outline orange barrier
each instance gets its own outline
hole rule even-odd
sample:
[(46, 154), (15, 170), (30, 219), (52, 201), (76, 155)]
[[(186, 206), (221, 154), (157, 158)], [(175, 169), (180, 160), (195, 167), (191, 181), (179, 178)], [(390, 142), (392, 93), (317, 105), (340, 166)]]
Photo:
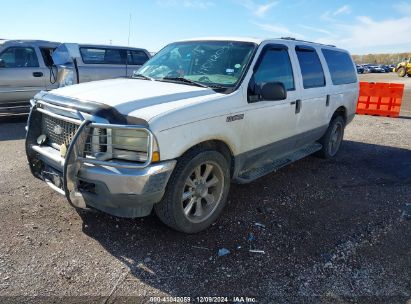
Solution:
[(399, 116), (402, 100), (404, 89), (404, 84), (390, 83), (378, 83), (360, 82), (360, 90), (359, 97), (357, 105), (356, 114), (365, 114), (382, 116), (397, 117)]

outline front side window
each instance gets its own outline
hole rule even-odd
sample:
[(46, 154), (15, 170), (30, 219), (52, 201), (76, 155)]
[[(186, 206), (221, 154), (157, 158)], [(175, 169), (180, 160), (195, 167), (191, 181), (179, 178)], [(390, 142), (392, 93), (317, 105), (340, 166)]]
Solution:
[(239, 82), (248, 66), (253, 53), (256, 47), (255, 43), (228, 41), (190, 41), (170, 44), (163, 49), (141, 67), (135, 75), (140, 77), (142, 76), (161, 81), (174, 81), (189, 84), (195, 84), (215, 88), (234, 88)]
[(145, 52), (143, 51), (133, 50), (129, 50), (128, 52), (128, 56), (127, 63), (133, 65), (143, 65), (149, 58)]
[(325, 86), (325, 78), (322, 66), (320, 60), (316, 51), (312, 48), (303, 46), (304, 47), (297, 46), (296, 51), (301, 70), (303, 81), (303, 86), (305, 89), (312, 88), (321, 87)]
[(5, 68), (14, 68), (35, 67), (39, 67), (38, 59), (34, 49), (30, 47), (8, 47), (4, 52), (0, 54), (0, 59), (2, 59)]
[(289, 57), (288, 50), (284, 48), (285, 49), (270, 49), (265, 52), (261, 61), (257, 69), (254, 74), (254, 82), (257, 84), (261, 84), (271, 82), (280, 82), (284, 84), (286, 90), (290, 91), (295, 89), (294, 80), (291, 62)]
[(357, 78), (353, 63), (349, 54), (340, 51), (327, 49), (322, 49), (322, 51), (330, 72), (332, 81), (334, 85), (348, 84), (357, 82)]
[(83, 62), (87, 64), (126, 64), (127, 51), (121, 49), (101, 48), (89, 48), (81, 47), (80, 50)]

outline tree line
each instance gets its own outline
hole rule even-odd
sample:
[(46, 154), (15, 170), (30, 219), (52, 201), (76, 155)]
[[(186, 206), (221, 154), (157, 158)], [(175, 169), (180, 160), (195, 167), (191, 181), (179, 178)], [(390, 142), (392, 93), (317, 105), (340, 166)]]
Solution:
[(409, 58), (411, 57), (411, 53), (394, 53), (392, 54), (378, 54), (356, 55), (352, 55), (354, 61), (358, 64), (393, 64), (395, 65), (400, 62), (405, 58)]

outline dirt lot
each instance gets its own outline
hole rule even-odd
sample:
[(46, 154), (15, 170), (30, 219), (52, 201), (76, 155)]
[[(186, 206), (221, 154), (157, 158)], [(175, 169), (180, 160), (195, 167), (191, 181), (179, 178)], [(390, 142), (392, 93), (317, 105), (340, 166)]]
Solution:
[[(332, 161), (309, 157), (248, 185), (232, 185), (228, 207), (217, 223), (205, 232), (195, 235), (186, 235), (169, 230), (155, 216), (134, 220), (119, 219), (99, 213), (77, 212), (60, 196), (29, 174), (24, 151), (24, 122), (14, 120), (0, 124), (0, 297), (0, 302), (9, 303), (23, 301), (38, 303), (46, 301), (110, 303), (126, 302), (139, 303), (153, 303), (151, 296), (170, 296), (191, 297), (192, 302), (204, 301), (195, 297), (217, 296), (230, 297), (252, 297), (257, 303), (316, 302), (342, 303), (355, 302), (406, 303), (411, 297), (411, 119), (405, 118), (396, 119), (366, 116), (357, 116), (346, 129), (345, 142), (338, 157)], [(403, 106), (403, 115), (411, 113), (411, 103), (409, 99)], [(219, 258), (218, 251), (223, 247), (231, 251), (228, 255)], [(363, 75), (363, 79), (378, 79), (383, 75)], [(248, 252), (250, 248), (264, 250), (265, 254)]]

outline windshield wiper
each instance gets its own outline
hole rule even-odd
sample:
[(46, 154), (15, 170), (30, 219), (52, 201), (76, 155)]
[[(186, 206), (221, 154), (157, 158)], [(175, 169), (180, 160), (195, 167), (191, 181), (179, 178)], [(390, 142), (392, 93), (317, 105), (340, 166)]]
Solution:
[(133, 73), (132, 78), (137, 78), (153, 81), (155, 81), (155, 79), (145, 75), (141, 74), (134, 74)]
[(208, 86), (198, 82), (194, 81), (181, 77), (164, 77), (159, 80), (169, 80), (179, 82), (183, 82), (189, 84), (194, 85), (205, 88), (209, 88)]

